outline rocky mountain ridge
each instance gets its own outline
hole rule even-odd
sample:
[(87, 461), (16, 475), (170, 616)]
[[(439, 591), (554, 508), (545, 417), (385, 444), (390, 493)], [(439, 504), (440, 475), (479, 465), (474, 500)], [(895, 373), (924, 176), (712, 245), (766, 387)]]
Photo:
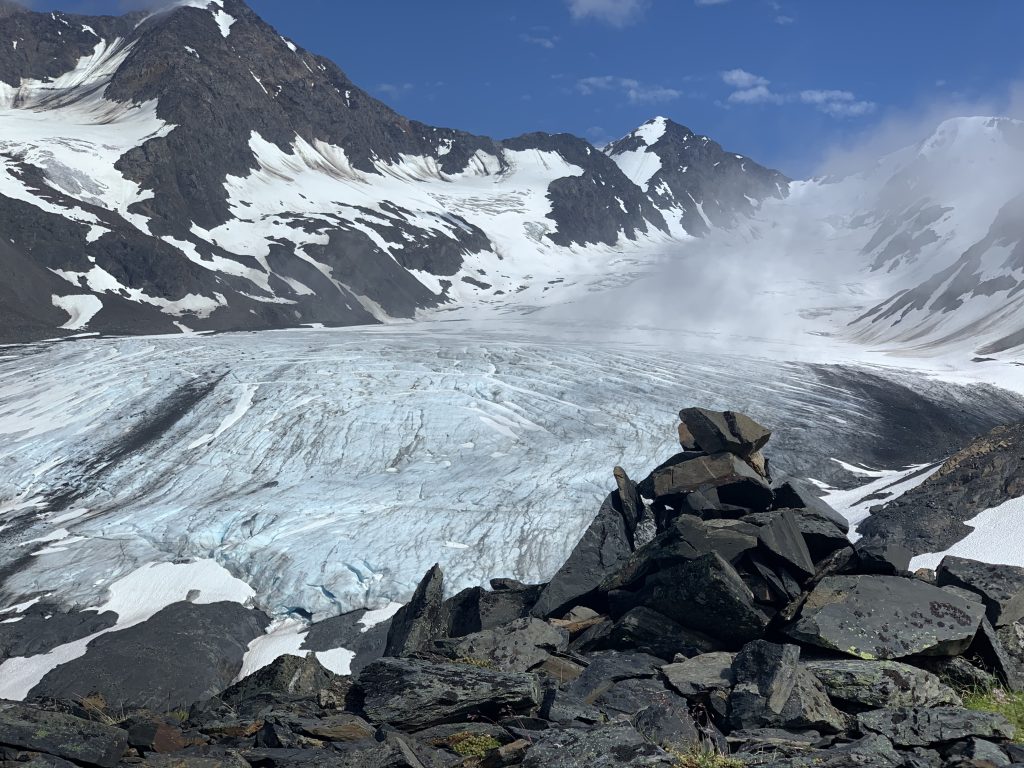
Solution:
[[(548, 584), (527, 585), (503, 578), (445, 599), (441, 569), (431, 568), (410, 600), (355, 655), (352, 675), (334, 675), (315, 655), (284, 655), (211, 697), (198, 692), (233, 673), (190, 652), (175, 663), (191, 665), (191, 675), (147, 674), (181, 639), (155, 635), (141, 654), (135, 638), (91, 649), (92, 661), (66, 664), (60, 677), (42, 681), (28, 703), (0, 702), (0, 760), (51, 766), (335, 766), (349, 768), (656, 766), (671, 768), (763, 766), (767, 768), (976, 768), (1022, 764), (1013, 724), (1001, 715), (965, 707), (962, 692), (989, 690), (1006, 697), (1024, 690), (1024, 570), (947, 557), (936, 571), (906, 572), (910, 552), (892, 543), (849, 542), (846, 521), (795, 479), (774, 478), (763, 451), (771, 433), (743, 414), (690, 408), (680, 412), (680, 452), (637, 484), (616, 468), (615, 487), (567, 562)], [(237, 628), (242, 624), (218, 606), (184, 605), (173, 609)], [(163, 625), (188, 634), (193, 623), (182, 615)], [(199, 634), (230, 639), (210, 626)]]
[[(337, 66), (281, 37), (240, 0), (183, 0), (158, 13), (97, 18), (8, 7), (0, 22), (0, 37), (12, 41), (0, 54), (0, 200), (5, 226), (0, 264), (15, 280), (0, 289), (4, 339), (16, 340), (82, 330), (116, 333), (263, 328), (318, 323), (347, 326), (410, 317), (425, 308), (539, 299), (568, 280), (606, 272), (617, 251), (668, 241), (669, 232), (699, 234), (767, 195), (785, 195), (787, 179), (746, 159), (741, 169), (718, 167), (721, 149), (702, 138), (700, 151), (660, 147), (672, 192), (642, 190), (610, 158), (581, 139), (567, 135), (531, 134), (503, 141), (410, 121), (359, 89)], [(689, 165), (687, 181), (670, 180), (680, 162)], [(703, 203), (711, 219), (694, 216)]]

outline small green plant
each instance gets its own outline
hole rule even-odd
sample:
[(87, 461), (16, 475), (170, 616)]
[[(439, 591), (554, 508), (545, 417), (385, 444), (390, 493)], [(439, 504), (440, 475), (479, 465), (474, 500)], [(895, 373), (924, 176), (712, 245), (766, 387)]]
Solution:
[(185, 723), (189, 718), (189, 710), (177, 709), (168, 713), (168, 717), (179, 723)]
[(690, 745), (684, 750), (668, 750), (675, 759), (674, 768), (743, 768), (743, 762), (724, 753), (713, 742), (702, 739)]
[(1015, 728), (1015, 742), (1024, 742), (1024, 693), (1015, 693), (1000, 687), (987, 690), (960, 692), (966, 708), (978, 711), (995, 713), (1004, 716)]
[(500, 747), (501, 743), (491, 736), (484, 734), (474, 734), (467, 732), (453, 734), (447, 741), (451, 749), (457, 754), (463, 757), (482, 757), (492, 750)]

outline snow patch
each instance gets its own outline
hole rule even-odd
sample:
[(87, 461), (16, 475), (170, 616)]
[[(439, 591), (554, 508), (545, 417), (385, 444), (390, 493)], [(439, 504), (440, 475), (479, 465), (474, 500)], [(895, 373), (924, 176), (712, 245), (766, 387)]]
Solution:
[(103, 307), (102, 301), (94, 295), (86, 294), (87, 295), (52, 296), (53, 305), (68, 313), (70, 319), (60, 327), (66, 330), (82, 330)]

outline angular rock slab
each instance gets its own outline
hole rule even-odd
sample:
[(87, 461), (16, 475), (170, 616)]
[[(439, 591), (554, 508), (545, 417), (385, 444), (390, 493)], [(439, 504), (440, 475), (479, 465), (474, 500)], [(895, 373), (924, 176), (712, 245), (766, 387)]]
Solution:
[(984, 607), (921, 581), (891, 576), (865, 575), (859, 576), (832, 576), (821, 581), (807, 598), (798, 620), (786, 629), (786, 633), (797, 641), (837, 651), (866, 660), (902, 658), (913, 655), (958, 655), (970, 645), (984, 615)]
[(694, 696), (714, 690), (730, 689), (736, 682), (731, 668), (736, 654), (724, 652), (712, 652), (693, 657), (684, 661), (663, 666), (661, 672), (672, 687), (684, 696)]
[(1002, 740), (1008, 740), (1014, 738), (1014, 728), (1002, 715), (953, 707), (923, 708), (909, 708), (875, 709), (858, 715), (858, 722), (862, 732), (883, 735), (898, 746), (910, 747), (925, 746), (962, 740), (973, 737)]
[(947, 555), (943, 559), (936, 570), (937, 586), (956, 586), (978, 594), (986, 605), (988, 618), (995, 627), (1002, 627), (1024, 619), (1024, 568), (1004, 565), (990, 564)]
[[(679, 418), (692, 441), (702, 450), (709, 453), (729, 452), (741, 457), (746, 458), (758, 451), (767, 443), (771, 436), (770, 431), (744, 414), (731, 411), (717, 412), (699, 408), (688, 408), (680, 411)], [(686, 436), (680, 429), (681, 443)]]
[(444, 611), (444, 575), (439, 565), (435, 564), (425, 575), (418, 585), (410, 601), (396, 612), (391, 621), (384, 655), (390, 657), (411, 655), (425, 649), (431, 641), (444, 635), (447, 627), (447, 618)]
[(768, 626), (769, 617), (754, 604), (754, 596), (733, 567), (715, 552), (685, 563), (679, 567), (649, 576), (638, 594), (637, 602), (662, 613), (683, 625), (729, 644), (738, 645), (760, 637)]
[(85, 720), (66, 714), (44, 711), (34, 707), (11, 702), (0, 702), (0, 744), (28, 751), (41, 752), (81, 764), (101, 768), (115, 768), (128, 747), (128, 734), (124, 730)]
[(540, 693), (537, 680), (532, 675), (499, 673), (459, 664), (437, 664), (411, 659), (384, 658), (368, 665), (359, 675), (358, 684), (364, 694), (364, 712), (371, 722), (389, 724), (401, 730), (414, 731), (438, 724), (467, 721), (477, 717), (495, 719), (508, 713), (527, 714), (540, 704)]
[(673, 768), (676, 764), (671, 756), (656, 745), (651, 743), (632, 727), (623, 725), (603, 727), (589, 730), (546, 730), (529, 751), (522, 763), (522, 768), (594, 768), (598, 766), (610, 768)]
[(573, 607), (581, 603), (581, 599), (595, 590), (605, 578), (615, 572), (633, 551), (631, 532), (635, 527), (635, 521), (630, 525), (616, 506), (617, 492), (608, 495), (598, 514), (568, 558), (545, 588), (531, 611), (532, 615), (540, 618), (559, 617)]
[(826, 660), (805, 662), (804, 666), (823, 684), (830, 698), (869, 709), (889, 707), (915, 707), (958, 706), (962, 704), (960, 697), (934, 674), (920, 668), (894, 661), (882, 660), (876, 661), (852, 660)]
[(655, 471), (652, 475), (655, 497), (679, 496), (693, 492), (717, 488), (721, 502), (728, 504), (736, 504), (754, 509), (767, 509), (773, 501), (773, 494), (766, 480), (735, 454), (724, 452), (705, 456), (697, 456)]

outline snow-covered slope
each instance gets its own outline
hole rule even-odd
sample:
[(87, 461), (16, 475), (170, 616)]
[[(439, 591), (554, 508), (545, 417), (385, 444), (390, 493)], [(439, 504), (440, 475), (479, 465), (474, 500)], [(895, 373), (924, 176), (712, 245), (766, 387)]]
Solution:
[[(571, 284), (586, 284), (616, 271), (617, 261), (649, 261), (683, 230), (677, 209), (627, 178), (616, 162), (581, 139), (567, 135), (530, 134), (503, 142), (410, 121), (361, 91), (335, 65), (294, 45), (261, 21), (241, 0), (183, 0), (158, 13), (95, 18), (6, 7), (0, 25), (0, 85), (0, 269), (14, 278), (0, 287), (0, 334), (9, 341), (85, 330), (114, 333), (372, 323), (416, 316), (423, 309), (483, 304), (542, 303)], [(711, 157), (693, 156), (691, 174), (713, 173)], [(768, 193), (752, 181), (743, 188), (752, 200)]]

